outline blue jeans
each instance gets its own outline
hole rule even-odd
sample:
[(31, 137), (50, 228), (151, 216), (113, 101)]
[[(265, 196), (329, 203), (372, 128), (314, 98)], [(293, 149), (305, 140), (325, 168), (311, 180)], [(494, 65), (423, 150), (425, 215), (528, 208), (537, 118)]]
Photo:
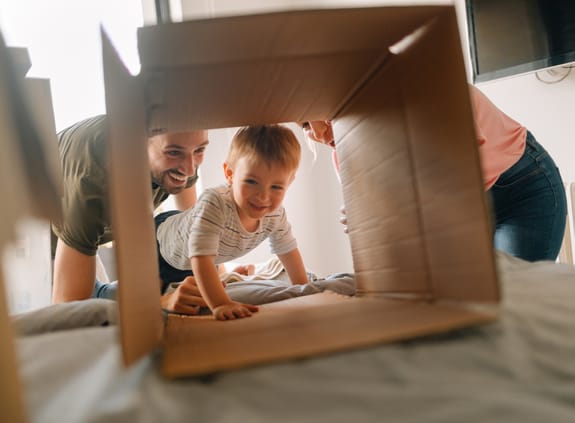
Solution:
[(93, 289), (92, 298), (101, 298), (113, 300), (117, 300), (118, 283), (117, 281), (113, 281), (109, 283), (105, 283), (95, 280), (94, 291)]
[(555, 260), (560, 250), (564, 234), (567, 210), (566, 197), (563, 182), (559, 171), (550, 155), (535, 139), (531, 133), (527, 132), (526, 149), (520, 160), (500, 176), (493, 187), (488, 191), (491, 196), (494, 218), (494, 247), (526, 261)]

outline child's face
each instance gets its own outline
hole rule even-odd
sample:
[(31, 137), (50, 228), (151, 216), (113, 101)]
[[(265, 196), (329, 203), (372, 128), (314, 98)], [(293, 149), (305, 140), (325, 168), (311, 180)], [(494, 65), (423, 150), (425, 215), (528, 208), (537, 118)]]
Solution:
[(224, 168), (227, 181), (231, 184), (234, 202), (236, 203), (240, 220), (246, 229), (257, 223), (263, 216), (272, 212), (280, 207), (286, 192), (294, 177), (294, 171), (286, 169), (278, 165), (262, 163), (254, 165), (249, 163), (245, 158), (238, 158), (234, 170), (225, 163)]

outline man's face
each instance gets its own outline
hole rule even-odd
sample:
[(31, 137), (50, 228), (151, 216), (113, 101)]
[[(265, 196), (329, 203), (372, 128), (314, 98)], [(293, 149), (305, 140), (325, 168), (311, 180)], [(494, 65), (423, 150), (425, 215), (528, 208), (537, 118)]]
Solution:
[(182, 191), (186, 186), (188, 178), (194, 175), (199, 165), (202, 163), (205, 149), (208, 144), (208, 140), (207, 131), (189, 131), (191, 132), (172, 133), (157, 135), (148, 139), (148, 155), (151, 174), (153, 182), (164, 188), (169, 194), (176, 194)]

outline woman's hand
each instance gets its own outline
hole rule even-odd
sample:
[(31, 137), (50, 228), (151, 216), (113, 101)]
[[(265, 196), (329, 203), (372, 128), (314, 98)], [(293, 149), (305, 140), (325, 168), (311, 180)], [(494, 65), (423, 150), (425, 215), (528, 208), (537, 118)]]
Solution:
[(322, 121), (310, 121), (302, 123), (302, 127), (306, 136), (310, 139), (319, 143), (331, 146), (333, 148), (335, 148), (334, 136), (333, 135), (332, 124), (330, 120), (326, 120)]
[(348, 233), (347, 219), (345, 207), (343, 206), (341, 206), (340, 210), (341, 216), (339, 220), (340, 223), (344, 225), (344, 233)]

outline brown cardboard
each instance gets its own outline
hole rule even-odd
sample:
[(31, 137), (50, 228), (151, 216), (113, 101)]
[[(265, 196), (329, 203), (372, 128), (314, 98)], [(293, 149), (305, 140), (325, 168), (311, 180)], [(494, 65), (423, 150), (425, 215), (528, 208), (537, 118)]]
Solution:
[[(6, 98), (10, 99), (8, 113), (17, 141), (11, 146), (16, 149), (16, 163), (25, 165), (22, 173), (9, 174), (9, 180), (23, 179), (14, 185), (14, 195), (18, 196), (23, 203), (16, 206), (18, 216), (28, 213), (39, 218), (48, 219), (58, 218), (60, 211), (61, 184), (54, 116), (52, 110), (52, 102), (49, 81), (45, 79), (31, 78), (23, 78), (28, 69), (26, 61), (27, 57), (21, 48), (6, 48), (1, 63), (5, 64), (4, 69), (6, 76)], [(23, 181), (24, 187), (19, 186)], [(40, 179), (44, 183), (37, 183)]]
[(11, 47), (7, 49), (10, 56), (10, 59), (13, 66), (16, 71), (16, 73), (22, 76), (25, 76), (31, 67), (31, 61), (30, 57), (28, 53), (28, 49), (23, 47)]
[[(18, 370), (12, 326), (9, 317), (8, 305), (4, 285), (4, 272), (0, 260), (0, 333), (2, 337), (0, 344), (0, 372), (2, 376), (0, 382), (0, 407), (4, 419), (18, 423), (26, 421), (22, 388)], [(6, 119), (8, 104), (5, 88), (5, 75), (3, 67), (0, 67), (0, 131), (2, 135), (0, 141), (3, 152), (3, 158), (7, 159), (15, 149), (10, 148), (10, 143), (15, 137), (12, 122)], [(0, 220), (0, 252), (12, 237), (16, 218), (16, 214), (8, 213)], [(1, 158), (0, 164), (5, 164)], [(11, 163), (6, 159), (6, 164)]]
[(26, 421), (26, 417), (22, 387), (22, 385), (18, 371), (18, 363), (16, 355), (12, 325), (9, 317), (9, 312), (5, 293), (3, 271), (2, 266), (0, 266), (0, 332), (2, 335), (2, 342), (0, 342), (0, 373), (2, 376), (0, 383), (0, 408), (2, 411), (2, 418), (8, 421), (18, 423)]
[(202, 374), (299, 357), (318, 355), (354, 348), (358, 348), (436, 333), (492, 320), (492, 316), (471, 311), (458, 307), (414, 301), (402, 301), (372, 297), (350, 298), (326, 292), (305, 297), (299, 297), (262, 306), (258, 313), (249, 318), (227, 322), (217, 321), (210, 316), (198, 318), (175, 315), (170, 315), (167, 323), (164, 346), (163, 374), (169, 377)]
[[(144, 354), (160, 339), (159, 295), (153, 238), (152, 210), (148, 206), (150, 180), (146, 170), (144, 133), (154, 129), (173, 131), (227, 127), (249, 124), (327, 119), (333, 119), (358, 290), (356, 298), (322, 295), (295, 299), (283, 304), (263, 306), (260, 312), (248, 319), (224, 323), (200, 317), (169, 316), (162, 339), (164, 371), (169, 376), (191, 375), (387, 342), (485, 322), (494, 316), (468, 310), (469, 302), (498, 302), (499, 296), (490, 231), (454, 7), (450, 6), (418, 7), (413, 6), (288, 12), (195, 21), (144, 28), (138, 32), (142, 72), (134, 78), (122, 67), (108, 41), (104, 40), (104, 60), (107, 102), (111, 125), (114, 223), (118, 254), (123, 346), (131, 352), (123, 354), (127, 365)], [(388, 48), (403, 39), (393, 55)]]
[[(0, 253), (6, 244), (14, 239), (14, 232), (17, 222), (24, 217), (33, 215), (42, 218), (58, 218), (60, 208), (58, 195), (60, 184), (58, 169), (54, 161), (57, 156), (54, 123), (49, 85), (47, 80), (23, 78), (27, 70), (22, 49), (11, 51), (4, 44), (3, 39), (0, 35), (0, 142), (2, 153), (0, 157), (0, 179), (9, 183), (0, 184), (0, 198), (11, 200), (3, 202), (2, 217), (0, 221)], [(0, 408), (3, 420), (17, 423), (26, 421), (25, 404), (20, 378), (12, 328), (4, 285), (4, 273), (0, 262), (0, 368)]]
[(114, 229), (116, 254), (119, 259), (116, 264), (119, 285), (118, 300), (121, 305), (120, 322), (123, 358), (125, 362), (132, 362), (148, 352), (160, 342), (162, 334), (162, 319), (159, 299), (160, 287), (151, 207), (152, 201), (150, 188), (151, 182), (145, 141), (147, 137), (143, 95), (137, 80), (129, 75), (107, 39), (103, 39), (103, 54), (107, 64), (104, 68), (107, 113), (109, 126), (109, 138), (115, 142), (109, 143), (110, 179), (116, 182), (110, 185), (111, 217)]

